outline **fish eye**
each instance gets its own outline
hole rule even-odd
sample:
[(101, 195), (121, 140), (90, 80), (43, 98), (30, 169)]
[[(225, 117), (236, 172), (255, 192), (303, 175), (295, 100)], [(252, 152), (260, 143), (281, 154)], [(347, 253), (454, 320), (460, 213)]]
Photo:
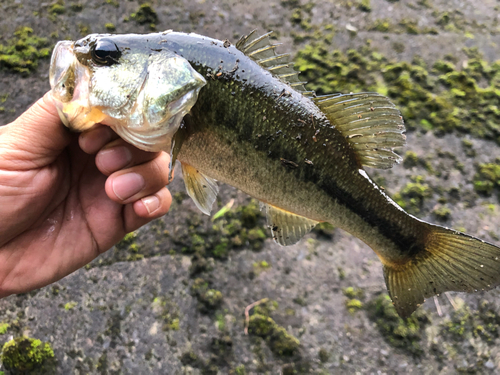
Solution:
[(117, 63), (121, 55), (121, 51), (119, 49), (116, 44), (108, 40), (99, 40), (92, 46), (91, 51), (91, 55), (93, 62), (99, 65), (104, 65), (109, 66)]

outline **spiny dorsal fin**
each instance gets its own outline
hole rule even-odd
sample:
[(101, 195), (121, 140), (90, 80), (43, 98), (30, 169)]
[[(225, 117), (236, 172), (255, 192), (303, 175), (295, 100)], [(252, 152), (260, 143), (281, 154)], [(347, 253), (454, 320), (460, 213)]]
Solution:
[(289, 212), (268, 204), (262, 203), (262, 207), (266, 215), (268, 224), (271, 228), (273, 239), (279, 244), (283, 246), (291, 245), (297, 243), (302, 237), (313, 229), (319, 222)]
[(336, 94), (317, 97), (313, 99), (317, 106), (323, 111), (330, 121), (347, 139), (356, 152), (362, 165), (369, 167), (383, 169), (388, 169), (403, 159), (392, 150), (396, 147), (400, 147), (406, 145), (406, 136), (402, 134), (405, 130), (403, 119), (400, 112), (388, 98), (377, 93), (357, 93), (355, 94)]
[(272, 31), (261, 36), (257, 36), (254, 29), (251, 33), (240, 38), (236, 44), (236, 48), (255, 61), (261, 66), (266, 69), (282, 81), (287, 83), (297, 91), (301, 92), (304, 96), (315, 97), (314, 91), (307, 91), (304, 86), (306, 82), (300, 81), (298, 76), (299, 72), (295, 71), (293, 62), (290, 61), (290, 54), (276, 54), (275, 49), (279, 44), (271, 44), (269, 37), (272, 33)]
[(188, 164), (181, 163), (183, 176), (188, 195), (192, 198), (198, 208), (205, 214), (210, 215), (211, 209), (218, 193), (218, 186), (215, 180), (204, 175)]

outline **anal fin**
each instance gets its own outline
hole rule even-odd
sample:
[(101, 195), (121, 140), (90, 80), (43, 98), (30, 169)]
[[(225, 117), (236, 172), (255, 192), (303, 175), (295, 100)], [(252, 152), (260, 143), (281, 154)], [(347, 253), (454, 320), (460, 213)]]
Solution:
[(313, 229), (319, 222), (289, 212), (268, 204), (262, 203), (262, 206), (267, 218), (268, 224), (270, 226), (274, 241), (283, 246), (291, 245), (297, 243), (302, 237)]
[(185, 163), (181, 163), (183, 176), (188, 195), (192, 198), (197, 207), (205, 214), (210, 215), (211, 210), (217, 196), (219, 188), (215, 180), (202, 174), (195, 168)]

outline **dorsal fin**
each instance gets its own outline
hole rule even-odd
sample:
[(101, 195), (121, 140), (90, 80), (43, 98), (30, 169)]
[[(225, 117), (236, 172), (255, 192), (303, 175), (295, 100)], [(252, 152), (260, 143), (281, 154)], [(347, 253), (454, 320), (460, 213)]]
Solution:
[(282, 81), (289, 84), (292, 88), (306, 96), (311, 97), (315, 96), (314, 91), (307, 91), (304, 86), (306, 82), (300, 81), (297, 71), (293, 67), (294, 63), (290, 61), (290, 54), (276, 54), (275, 49), (279, 44), (272, 44), (269, 38), (273, 31), (271, 31), (259, 37), (254, 30), (250, 33), (240, 38), (236, 44), (236, 48), (255, 61), (262, 67), (270, 72), (276, 77)]
[(406, 145), (406, 136), (402, 134), (405, 130), (403, 119), (400, 112), (388, 98), (378, 93), (357, 93), (355, 94), (335, 94), (316, 97), (312, 99), (328, 118), (331, 123), (344, 135), (355, 150), (362, 165), (369, 167), (383, 169), (388, 169), (403, 159), (392, 150), (396, 147), (400, 147)]
[(264, 211), (266, 215), (268, 224), (272, 232), (273, 238), (277, 243), (283, 246), (291, 245), (297, 243), (302, 237), (313, 229), (319, 222), (292, 213), (266, 203), (261, 203)]

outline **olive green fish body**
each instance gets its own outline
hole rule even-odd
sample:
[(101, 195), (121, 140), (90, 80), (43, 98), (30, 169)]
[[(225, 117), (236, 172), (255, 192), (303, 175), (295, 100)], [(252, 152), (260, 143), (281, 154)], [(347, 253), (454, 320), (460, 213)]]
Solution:
[(500, 248), (456, 231), (424, 222), (408, 214), (385, 194), (366, 174), (363, 167), (389, 168), (401, 158), (392, 151), (405, 143), (403, 119), (390, 100), (376, 93), (366, 93), (312, 97), (305, 90), (283, 55), (276, 55), (266, 36), (261, 37), (245, 36), (236, 45), (194, 34), (166, 32), (152, 35), (91, 35), (74, 43), (62, 42), (56, 47), (51, 66), (51, 86), (63, 122), (76, 130), (83, 130), (104, 119), (126, 140), (143, 149), (154, 151), (163, 149), (181, 162), (187, 190), (201, 211), (209, 213), (217, 194), (216, 180), (237, 187), (262, 202), (275, 240), (282, 245), (295, 243), (319, 222), (329, 222), (357, 236), (375, 251), (383, 263), (386, 283), (399, 315), (408, 316), (428, 297), (448, 290), (461, 291), (487, 290), (500, 284)]
[(403, 256), (398, 252), (387, 251), (389, 242), (391, 251), (395, 246), (407, 250), (422, 237), (417, 228), (420, 224), (402, 210), (364, 174), (354, 152), (345, 138), (312, 101), (279, 80), (233, 46), (224, 47), (223, 42), (204, 37), (181, 34), (177, 37), (175, 33), (166, 35), (168, 48), (185, 57), (199, 73), (207, 77), (207, 84), (200, 93), (198, 100), (185, 120), (186, 126), (191, 129), (191, 136), (183, 143), (179, 159), (215, 179), (236, 187), (261, 201), (316, 221), (329, 222), (350, 232), (369, 244), (385, 242), (383, 257), (395, 262)]

